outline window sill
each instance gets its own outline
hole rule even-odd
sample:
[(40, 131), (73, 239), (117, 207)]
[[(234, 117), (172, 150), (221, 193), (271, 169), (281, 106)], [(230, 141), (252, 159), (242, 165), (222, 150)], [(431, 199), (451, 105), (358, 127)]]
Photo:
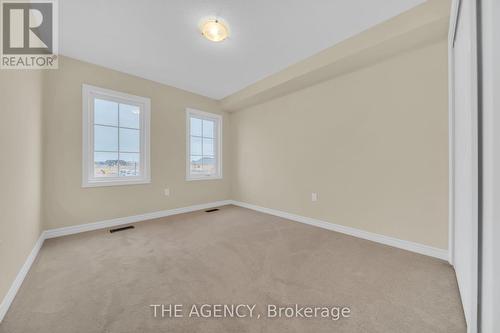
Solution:
[(82, 188), (101, 187), (118, 186), (133, 185), (148, 184), (152, 183), (150, 179), (135, 179), (133, 180), (124, 180), (102, 181), (91, 181), (85, 182), (82, 184)]
[(221, 180), (224, 178), (221, 176), (204, 176), (200, 177), (186, 177), (186, 181), (195, 181), (212, 180)]

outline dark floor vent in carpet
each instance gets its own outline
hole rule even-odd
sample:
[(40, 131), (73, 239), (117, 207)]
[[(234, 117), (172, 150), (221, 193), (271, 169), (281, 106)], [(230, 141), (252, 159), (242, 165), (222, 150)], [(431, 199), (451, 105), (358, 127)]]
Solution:
[(112, 229), (109, 230), (110, 233), (119, 232), (117, 231), (122, 231), (130, 229), (134, 229), (136, 227), (132, 226), (126, 226), (124, 227)]
[(220, 210), (216, 208), (215, 209), (211, 209), (204, 211), (208, 213), (218, 211)]

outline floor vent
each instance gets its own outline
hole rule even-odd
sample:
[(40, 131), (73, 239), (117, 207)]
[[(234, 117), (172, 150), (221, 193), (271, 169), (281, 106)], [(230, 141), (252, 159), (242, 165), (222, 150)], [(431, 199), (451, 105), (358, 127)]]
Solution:
[(136, 227), (132, 226), (126, 226), (124, 227), (112, 229), (109, 230), (110, 234), (111, 233), (127, 230), (129, 229), (133, 229)]
[(208, 213), (209, 213), (217, 211), (219, 211), (219, 209), (217, 208), (213, 208), (215, 209), (211, 209), (204, 211)]

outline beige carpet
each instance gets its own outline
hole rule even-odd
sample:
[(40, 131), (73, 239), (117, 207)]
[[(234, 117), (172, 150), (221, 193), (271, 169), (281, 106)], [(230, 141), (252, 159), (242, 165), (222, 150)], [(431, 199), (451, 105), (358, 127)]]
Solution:
[[(103, 230), (59, 238), (46, 241), (37, 259), (0, 327), (1, 333), (15, 333), (172, 332), (395, 332), (465, 332), (465, 325), (453, 270), (446, 262), (333, 232), (233, 206), (225, 206), (215, 213), (196, 212), (135, 224), (135, 229), (112, 234)], [(336, 320), (321, 318), (265, 318), (267, 305), (296, 304), (317, 306), (348, 306), (351, 310), (350, 317)], [(192, 304), (257, 304), (255, 311), (263, 314), (260, 318), (226, 319), (187, 318)], [(178, 304), (183, 304), (184, 318), (154, 318), (151, 304)]]

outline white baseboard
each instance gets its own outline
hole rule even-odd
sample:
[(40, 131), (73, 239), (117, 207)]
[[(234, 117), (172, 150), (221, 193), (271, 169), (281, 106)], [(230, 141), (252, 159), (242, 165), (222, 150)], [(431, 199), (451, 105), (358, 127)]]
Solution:
[(66, 227), (46, 230), (45, 233), (47, 239), (58, 237), (106, 228), (149, 220), (159, 218), (185, 213), (231, 204), (231, 200), (226, 200), (224, 201), (220, 201), (204, 204), (202, 204), (179, 208), (154, 212), (131, 216), (113, 219), (105, 220), (97, 222)]
[(42, 232), (29, 255), (17, 275), (10, 288), (2, 301), (0, 305), (0, 322), (2, 321), (24, 280), (37, 256), (42, 246), (45, 239), (45, 234)]
[(25, 262), (0, 305), (0, 323), (1, 323), (17, 293), (46, 239), (69, 235), (89, 231), (107, 228), (120, 225), (127, 224), (149, 220), (173, 215), (207, 209), (232, 204), (229, 199), (224, 201), (220, 201), (167, 210), (107, 220), (86, 224), (54, 229), (43, 231)]
[(413, 252), (449, 261), (448, 251), (444, 249), (441, 249), (413, 242), (399, 239), (353, 228), (340, 225), (312, 218), (302, 216), (281, 211), (232, 200), (231, 204), (242, 207), (265, 213), (298, 222), (326, 229), (338, 232), (352, 236), (391, 246)]

